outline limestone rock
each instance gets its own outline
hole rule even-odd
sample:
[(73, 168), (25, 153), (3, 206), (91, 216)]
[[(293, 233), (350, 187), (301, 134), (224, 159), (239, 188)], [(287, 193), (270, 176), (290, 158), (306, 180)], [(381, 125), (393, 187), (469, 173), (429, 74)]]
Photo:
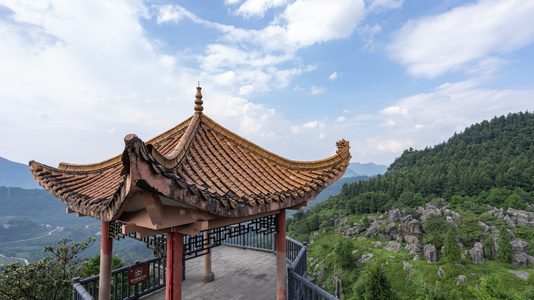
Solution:
[(386, 246), (384, 246), (384, 250), (385, 249), (398, 253), (402, 248), (401, 244), (397, 243), (398, 242), (390, 241), (392, 242), (388, 242)]
[(446, 273), (445, 272), (441, 266), (438, 270), (437, 274), (439, 275), (437, 276), (444, 277), (442, 276)]
[(403, 263), (403, 270), (407, 270), (411, 269), (412, 265), (404, 260)]
[(526, 280), (528, 280), (529, 274), (528, 272), (524, 271), (508, 270), (506, 270), (510, 273), (514, 274), (520, 278)]
[(420, 222), (417, 220), (415, 219), (407, 223), (407, 231), (414, 234), (422, 234), (422, 226)]
[(511, 208), (508, 208), (507, 213), (508, 213), (512, 215), (511, 219), (517, 223), (518, 225), (522, 225), (534, 227), (534, 219), (534, 215), (532, 212), (528, 212)]
[(514, 230), (516, 229), (516, 227), (512, 219), (507, 215), (502, 219), (506, 222), (507, 229), (508, 228)]
[(334, 296), (335, 296), (339, 299), (340, 299), (344, 298), (343, 287), (341, 279), (337, 278), (339, 277), (334, 277), (333, 280), (333, 284), (335, 287)]
[(478, 225), (481, 227), (481, 231), (484, 232), (490, 232), (491, 230), (491, 228), (487, 225), (484, 223), (480, 221), (478, 221)]
[(469, 253), (473, 262), (473, 263), (478, 264), (484, 263), (485, 261), (484, 256), (483, 245), (479, 242), (477, 242), (472, 249), (469, 250)]
[(413, 259), (413, 261), (417, 261), (420, 260), (420, 255), (415, 255)]
[(357, 260), (356, 265), (359, 269), (360, 268), (369, 260), (373, 257), (373, 254), (366, 254), (361, 257), (361, 258)]
[(402, 215), (399, 209), (397, 208), (392, 208), (391, 210), (385, 213), (388, 217), (388, 221), (389, 223), (393, 223), (400, 222), (401, 220)]
[(462, 283), (465, 283), (467, 278), (466, 277), (465, 275), (459, 275), (458, 278), (458, 280), (456, 284), (458, 285)]
[(421, 216), (420, 218), (421, 222), (424, 222), (429, 216), (433, 214), (438, 215), (442, 215), (442, 212), (435, 206), (433, 204), (427, 203), (425, 206), (425, 208), (420, 207), (416, 210)]
[(438, 255), (436, 246), (432, 245), (428, 245), (424, 247), (424, 256), (427, 261), (427, 262), (432, 263), (436, 262), (438, 258)]

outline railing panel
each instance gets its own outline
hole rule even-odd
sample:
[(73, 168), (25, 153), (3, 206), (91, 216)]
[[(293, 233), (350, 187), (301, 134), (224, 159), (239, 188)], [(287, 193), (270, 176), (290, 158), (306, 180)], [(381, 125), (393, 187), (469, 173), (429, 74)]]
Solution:
[[(137, 299), (142, 296), (150, 293), (164, 287), (166, 278), (164, 261), (159, 258), (154, 258), (141, 263), (137, 262), (133, 265), (120, 268), (112, 271), (111, 291), (112, 291), (111, 299), (118, 300)], [(98, 299), (98, 295), (99, 275), (91, 277), (75, 282), (73, 278), (73, 300), (81, 300)], [(128, 270), (132, 267), (134, 267), (144, 263), (148, 264), (148, 280), (133, 286), (128, 286)]]

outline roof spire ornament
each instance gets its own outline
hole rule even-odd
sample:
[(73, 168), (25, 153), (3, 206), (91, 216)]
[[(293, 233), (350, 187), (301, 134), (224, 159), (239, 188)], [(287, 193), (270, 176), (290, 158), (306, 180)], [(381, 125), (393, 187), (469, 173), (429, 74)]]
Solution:
[(195, 112), (201, 114), (203, 110), (203, 108), (202, 103), (203, 105), (201, 90), (202, 89), (199, 85), (197, 88), (197, 92), (195, 96), (195, 104), (196, 104), (194, 108)]

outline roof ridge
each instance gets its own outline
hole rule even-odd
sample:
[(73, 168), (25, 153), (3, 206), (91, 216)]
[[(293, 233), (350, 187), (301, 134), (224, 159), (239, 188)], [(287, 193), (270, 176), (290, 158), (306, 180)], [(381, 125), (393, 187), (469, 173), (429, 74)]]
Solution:
[(181, 137), (178, 143), (174, 148), (170, 154), (165, 155), (160, 152), (153, 146), (150, 150), (151, 154), (157, 162), (163, 166), (168, 169), (173, 169), (181, 162), (188, 150), (197, 132), (198, 127), (200, 123), (200, 120), (203, 114), (195, 113), (192, 117), (188, 126), (185, 132)]
[(204, 114), (202, 121), (202, 123), (206, 124), (208, 130), (212, 130), (237, 143), (243, 147), (259, 156), (272, 162), (289, 168), (300, 169), (317, 169), (326, 167), (337, 164), (341, 161), (345, 160), (350, 156), (349, 149), (349, 142), (343, 139), (335, 143), (338, 149), (337, 149), (336, 154), (328, 158), (314, 161), (297, 161), (285, 158), (263, 148), (232, 132), (211, 119)]

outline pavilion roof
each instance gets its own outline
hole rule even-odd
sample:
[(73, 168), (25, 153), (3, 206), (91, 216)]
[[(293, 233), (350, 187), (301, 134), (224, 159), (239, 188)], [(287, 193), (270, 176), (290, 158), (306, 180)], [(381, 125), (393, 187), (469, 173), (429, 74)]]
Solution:
[(150, 192), (164, 197), (181, 205), (222, 217), (239, 217), (263, 213), (278, 209), (297, 207), (310, 200), (342, 176), (350, 160), (349, 143), (344, 140), (337, 142), (337, 154), (325, 159), (314, 161), (295, 161), (283, 158), (258, 146), (223, 127), (202, 113), (202, 102), (199, 87), (194, 115), (173, 128), (145, 142), (132, 134), (125, 136), (125, 149), (121, 155), (96, 164), (80, 165), (62, 163), (56, 168), (33, 161), (29, 163), (31, 172), (38, 183), (74, 211), (104, 221), (116, 220), (132, 200), (134, 192)]

